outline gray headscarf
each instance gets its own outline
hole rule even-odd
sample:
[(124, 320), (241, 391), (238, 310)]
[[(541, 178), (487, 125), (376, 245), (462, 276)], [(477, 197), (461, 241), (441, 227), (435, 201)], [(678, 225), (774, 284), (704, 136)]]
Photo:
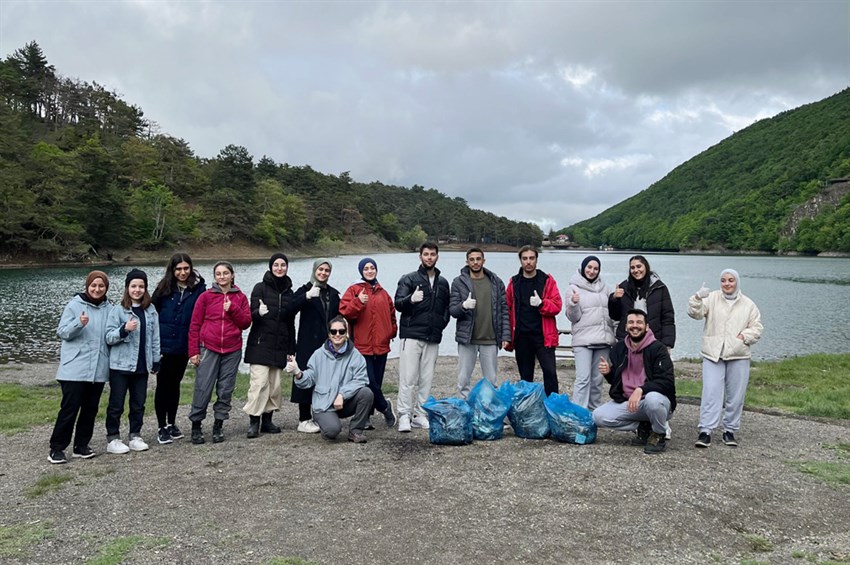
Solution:
[(330, 271), (332, 271), (332, 265), (330, 261), (324, 258), (319, 258), (314, 261), (310, 279), (310, 282), (315, 286), (322, 288), (327, 288), (327, 282), (322, 282), (318, 281), (315, 275), (316, 271), (321, 264), (327, 264)]

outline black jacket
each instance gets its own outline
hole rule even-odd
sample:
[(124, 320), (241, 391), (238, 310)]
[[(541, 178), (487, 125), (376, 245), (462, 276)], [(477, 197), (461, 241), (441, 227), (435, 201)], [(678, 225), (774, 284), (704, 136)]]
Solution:
[[(284, 276), (284, 285), (279, 291), (274, 283), (274, 277), (268, 270), (263, 277), (263, 281), (255, 285), (250, 296), (250, 304), (252, 319), (252, 325), (249, 332), (244, 359), (246, 363), (281, 368), (285, 367), (288, 355), (295, 354), (295, 337), (292, 283), (288, 276)], [(268, 308), (268, 313), (263, 316), (259, 316), (259, 303), (261, 299)]]
[[(677, 404), (673, 363), (665, 345), (659, 341), (654, 341), (642, 351), (644, 370), (646, 377), (646, 382), (641, 387), (644, 398), (648, 392), (657, 392), (662, 394), (670, 400), (671, 406), (671, 414), (675, 409)], [(627, 346), (624, 340), (620, 340), (612, 347), (610, 363), (612, 370), (604, 377), (610, 385), (609, 394), (615, 402), (625, 402), (629, 399), (624, 395), (622, 381), (622, 372), (626, 368), (628, 360)]]
[[(449, 311), (450, 297), (449, 285), (446, 279), (440, 276), (440, 271), (435, 268), (435, 284), (432, 290), (425, 267), (420, 266), (419, 270), (403, 275), (399, 281), (394, 301), (395, 308), (401, 313), (399, 325), (399, 338), (404, 339), (415, 339), (435, 343), (441, 343), (442, 333), (450, 319)], [(411, 301), (411, 296), (418, 286), (424, 294), (424, 300), (416, 304)]]
[[(646, 296), (647, 322), (656, 338), (668, 347), (674, 348), (676, 339), (675, 314), (671, 298), (667, 287), (654, 273), (650, 273), (650, 287)], [(634, 302), (637, 297), (638, 291), (630, 279), (626, 279), (618, 285), (625, 291), (623, 297), (619, 299), (615, 298), (613, 292), (609, 297), (608, 302), (609, 318), (619, 322), (616, 331), (616, 340), (623, 340), (627, 336), (625, 329), (627, 312), (634, 307)]]
[[(315, 351), (324, 345), (328, 335), (328, 324), (330, 320), (339, 314), (340, 295), (339, 291), (329, 285), (321, 289), (321, 296), (311, 299), (306, 299), (306, 292), (312, 288), (312, 283), (308, 282), (296, 291), (293, 300), (295, 307), (300, 313), (296, 350), (296, 362), (302, 370), (306, 368), (309, 360)], [(294, 374), (290, 400), (295, 403), (310, 404), (312, 400), (313, 388), (301, 388), (294, 385)]]

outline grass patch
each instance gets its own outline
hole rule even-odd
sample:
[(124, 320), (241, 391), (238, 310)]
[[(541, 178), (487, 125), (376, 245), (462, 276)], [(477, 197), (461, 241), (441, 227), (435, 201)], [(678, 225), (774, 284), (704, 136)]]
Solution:
[(850, 485), (850, 463), (838, 462), (805, 461), (803, 462), (796, 462), (792, 464), (801, 472), (812, 475), (832, 486), (845, 485)]
[(127, 536), (112, 540), (100, 549), (98, 555), (94, 559), (87, 561), (87, 565), (117, 565), (126, 561), (129, 554), (133, 551), (139, 549), (149, 549), (161, 547), (170, 543), (170, 539), (165, 537), (154, 538), (143, 536)]
[(29, 498), (36, 498), (54, 490), (58, 490), (66, 482), (73, 480), (74, 476), (70, 473), (48, 474), (40, 478), (31, 486), (25, 490), (25, 495)]
[[(777, 409), (800, 415), (840, 419), (850, 419), (850, 354), (815, 354), (807, 356), (773, 362), (756, 362), (752, 364), (749, 384), (746, 395), (746, 406)], [(682, 379), (677, 381), (677, 393), (684, 396), (701, 396), (701, 382)]]
[(275, 557), (270, 560), (266, 562), (266, 565), (316, 565), (316, 562), (312, 561), (307, 561), (302, 559), (298, 557)]
[(743, 534), (744, 539), (748, 542), (752, 550), (756, 552), (768, 552), (773, 550), (774, 546), (767, 538), (757, 534)]
[(28, 555), (29, 550), (43, 540), (51, 538), (55, 535), (49, 522), (37, 522), (35, 523), (14, 525), (12, 526), (0, 526), (0, 558), (17, 558), (19, 559)]

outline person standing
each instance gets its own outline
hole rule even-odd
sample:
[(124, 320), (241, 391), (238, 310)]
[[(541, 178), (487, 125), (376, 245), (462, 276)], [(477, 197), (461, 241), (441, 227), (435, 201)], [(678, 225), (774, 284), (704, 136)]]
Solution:
[(632, 309), (639, 309), (647, 313), (647, 322), (655, 337), (670, 349), (675, 346), (676, 336), (675, 314), (672, 301), (667, 287), (655, 272), (651, 270), (647, 259), (641, 255), (635, 255), (629, 259), (629, 277), (614, 288), (614, 292), (608, 297), (608, 312), (611, 319), (619, 322), (615, 332), (616, 340), (623, 340), (626, 336), (626, 313)]
[(539, 362), (543, 375), (543, 382), (546, 395), (557, 393), (559, 388), (555, 360), (555, 351), (559, 341), (559, 334), (555, 317), (561, 312), (562, 302), (555, 278), (537, 268), (538, 250), (533, 245), (524, 245), (518, 252), (521, 266), (518, 274), (513, 276), (509, 282), (506, 292), (511, 334), (509, 349), (514, 351), (519, 374), (522, 380), (533, 382), (535, 359)]
[[(354, 345), (365, 359), (369, 385), (374, 397), (373, 413), (376, 410), (384, 415), (385, 422), (388, 427), (395, 426), (397, 419), (391, 401), (383, 395), (382, 386), (391, 340), (398, 334), (393, 300), (377, 279), (378, 268), (374, 259), (368, 257), (361, 260), (358, 265), (361, 281), (350, 286), (343, 295), (340, 301), (339, 312), (348, 320)], [(366, 429), (372, 428), (369, 422)]]
[(420, 246), (419, 255), (420, 265), (417, 270), (402, 276), (399, 281), (394, 299), (395, 308), (401, 313), (399, 328), (401, 347), (399, 363), (399, 390), (397, 399), (399, 432), (410, 432), (412, 427), (429, 429), (428, 419), (421, 407), (429, 397), (442, 334), (449, 321), (450, 292), (448, 283), (436, 267), (439, 251), (436, 243), (426, 242)]
[(92, 437), (100, 400), (105, 384), (109, 378), (109, 350), (105, 339), (107, 319), (113, 307), (106, 298), (110, 280), (104, 272), (95, 270), (88, 274), (85, 281), (84, 291), (74, 296), (64, 309), (57, 328), (57, 336), (61, 339), (60, 362), (56, 375), (62, 391), (62, 399), (50, 440), (49, 462), (53, 464), (67, 464), (65, 452), (73, 437), (72, 458), (90, 459), (96, 455), (89, 445)]
[(195, 270), (191, 259), (187, 254), (177, 253), (172, 256), (166, 269), (152, 296), (152, 302), (159, 315), (161, 351), (162, 357), (155, 392), (155, 411), (159, 428), (157, 440), (161, 444), (169, 444), (176, 439), (180, 439), (185, 436), (176, 424), (176, 417), (180, 399), (180, 385), (188, 364), (188, 336), (193, 310), (198, 297), (206, 290), (204, 278)]
[(497, 275), (484, 267), (485, 261), (484, 252), (478, 248), (471, 248), (466, 253), (466, 264), (451, 284), (450, 315), (457, 319), (455, 338), (458, 344), (458, 365), (457, 382), (458, 392), (461, 398), (468, 399), (471, 377), (477, 359), (480, 360), (482, 375), (497, 387), (498, 365), (498, 350), (508, 345), (511, 339), (505, 284)]
[(704, 321), (701, 354), (703, 358), (702, 369), (703, 384), (700, 408), (699, 435), (694, 447), (709, 448), (711, 441), (711, 432), (722, 423), (724, 431), (722, 441), (728, 446), (737, 448), (738, 444), (735, 434), (739, 431), (746, 390), (749, 378), (751, 353), (749, 348), (760, 339), (763, 329), (759, 310), (752, 300), (740, 292), (740, 276), (734, 269), (724, 269), (720, 277), (720, 290), (710, 291), (704, 284), (688, 301), (688, 314), (691, 318)]
[(570, 294), (567, 298), (566, 316), (572, 324), (572, 345), (575, 358), (576, 373), (572, 399), (573, 403), (592, 410), (600, 405), (603, 377), (598, 368), (600, 360), (610, 354), (610, 348), (615, 342), (613, 323), (609, 316), (608, 305), (610, 290), (607, 284), (600, 278), (601, 262), (596, 256), (588, 256), (582, 262), (578, 272), (570, 279)]

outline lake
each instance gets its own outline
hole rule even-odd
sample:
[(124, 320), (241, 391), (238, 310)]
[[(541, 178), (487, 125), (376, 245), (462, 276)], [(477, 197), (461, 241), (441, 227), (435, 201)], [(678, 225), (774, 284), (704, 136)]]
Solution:
[[(689, 319), (686, 313), (687, 299), (705, 281), (712, 290), (719, 288), (719, 275), (723, 268), (735, 268), (741, 275), (740, 289), (760, 307), (765, 328), (761, 341), (752, 348), (755, 359), (776, 359), (819, 352), (850, 353), (850, 259), (753, 256), (705, 256), (670, 254), (645, 254), (651, 265), (668, 287), (676, 309), (677, 341), (673, 358), (693, 358), (699, 356), (702, 322)], [(0, 363), (52, 362), (58, 360), (59, 341), (55, 334), (58, 320), (65, 305), (74, 294), (81, 291), (88, 268), (57, 267), (0, 271)], [(570, 278), (588, 253), (569, 251), (541, 251), (538, 268), (555, 277), (563, 298)], [(418, 267), (418, 256), (414, 253), (374, 254), (379, 270), (378, 279), (392, 295), (400, 276)], [(600, 252), (603, 279), (612, 287), (627, 277), (630, 253)], [(352, 283), (358, 280), (357, 265), (362, 255), (332, 258), (333, 268), (330, 284), (342, 292)], [(236, 283), (247, 295), (268, 268), (267, 261), (235, 262)], [(505, 280), (519, 271), (517, 253), (486, 253), (486, 266)], [(437, 266), (450, 283), (464, 264), (465, 253), (459, 252), (442, 252)], [(108, 295), (113, 302), (120, 301), (125, 275), (132, 267), (127, 264), (103, 268), (112, 281)], [(313, 260), (292, 260), (289, 272), (296, 288), (308, 281)], [(456, 355), (453, 319), (444, 333), (440, 351), (441, 355)], [(162, 276), (167, 256), (160, 265), (140, 266), (148, 274), (151, 290)], [(212, 280), (212, 262), (200, 262), (195, 264), (209, 285)], [(567, 329), (571, 326), (563, 313), (558, 316), (558, 327)], [(396, 356), (397, 339), (391, 356)]]

